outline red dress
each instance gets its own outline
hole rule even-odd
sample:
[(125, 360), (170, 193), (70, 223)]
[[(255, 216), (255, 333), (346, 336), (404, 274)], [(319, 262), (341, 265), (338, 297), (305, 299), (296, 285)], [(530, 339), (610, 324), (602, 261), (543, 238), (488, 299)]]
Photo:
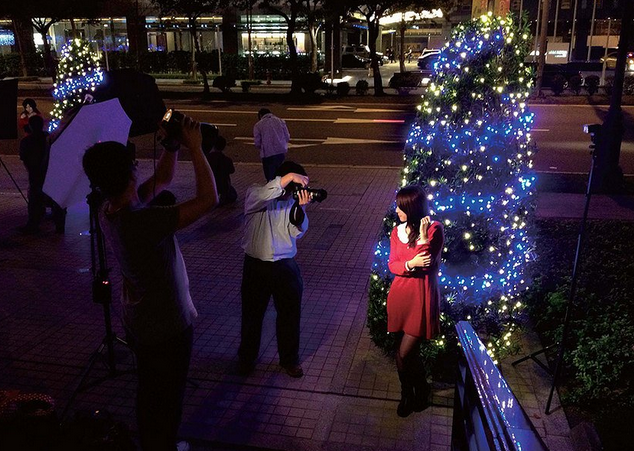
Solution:
[[(443, 247), (444, 237), (443, 228), (440, 222), (433, 220), (428, 229), (428, 242), (410, 247), (407, 243), (407, 236), (404, 223), (392, 229), (389, 262), (389, 269), (395, 276), (387, 297), (388, 332), (405, 332), (406, 334), (427, 339), (431, 339), (440, 332), (440, 293), (438, 275), (440, 256)], [(431, 266), (424, 269), (418, 267), (413, 271), (408, 271), (405, 267), (405, 262), (410, 260), (424, 250), (432, 256)]]

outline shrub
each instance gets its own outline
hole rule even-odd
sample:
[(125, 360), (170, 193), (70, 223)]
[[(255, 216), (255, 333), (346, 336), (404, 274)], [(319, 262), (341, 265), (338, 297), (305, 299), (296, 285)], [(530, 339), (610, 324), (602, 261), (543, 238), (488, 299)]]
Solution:
[[(564, 369), (566, 401), (575, 403), (598, 415), (608, 414), (604, 410), (634, 410), (634, 385), (630, 376), (634, 370), (634, 305), (631, 300), (634, 289), (634, 279), (630, 276), (634, 270), (630, 256), (634, 250), (634, 245), (628, 237), (634, 232), (634, 224), (622, 221), (589, 221), (586, 233), (593, 238), (588, 240), (580, 262), (577, 294), (570, 315), (570, 332), (566, 342)], [(540, 232), (537, 241), (537, 271), (540, 275), (539, 282), (531, 291), (527, 302), (539, 333), (548, 339), (544, 343), (560, 341), (565, 311), (568, 301), (571, 271), (578, 228), (577, 221), (549, 221), (540, 223)], [(584, 256), (592, 256), (592, 262), (588, 261)]]
[(613, 76), (608, 76), (605, 78), (604, 89), (604, 90), (607, 95), (611, 95), (612, 93), (613, 88), (614, 78)]
[(590, 75), (585, 79), (586, 90), (587, 90), (589, 95), (593, 95), (598, 92), (598, 90), (600, 79), (597, 75)]
[(355, 90), (358, 95), (364, 95), (368, 92), (369, 88), (369, 83), (365, 79), (362, 79), (358, 80), (355, 86)]
[(302, 93), (307, 94), (314, 94), (317, 89), (323, 89), (324, 85), (318, 72), (313, 73), (307, 72), (309, 73), (301, 73), (297, 75), (293, 83)]
[(583, 80), (582, 79), (580, 75), (574, 75), (570, 78), (569, 83), (569, 88), (577, 95), (579, 95), (581, 90)]
[(399, 73), (395, 73), (389, 81), (389, 87), (394, 89), (405, 88), (409, 88), (414, 89), (420, 86), (423, 78), (421, 72), (401, 72)]
[(560, 95), (564, 92), (567, 82), (564, 76), (560, 74), (556, 74), (553, 78), (551, 84), (551, 88), (555, 96), (559, 96)]
[(222, 75), (217, 77), (213, 79), (212, 86), (219, 89), (223, 92), (226, 93), (230, 92), (230, 88), (236, 86), (235, 78), (226, 75)]
[(260, 80), (243, 80), (245, 81), (241, 81), (241, 84), (242, 92), (247, 93), (249, 92), (251, 86), (258, 85), (262, 84)]
[(345, 96), (349, 94), (351, 88), (349, 83), (347, 82), (341, 82), (336, 85), (336, 92), (338, 96)]

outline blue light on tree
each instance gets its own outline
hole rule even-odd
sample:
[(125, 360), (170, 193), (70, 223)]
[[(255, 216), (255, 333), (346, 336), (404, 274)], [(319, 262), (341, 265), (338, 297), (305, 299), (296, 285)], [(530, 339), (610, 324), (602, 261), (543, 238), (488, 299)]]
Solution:
[(62, 49), (57, 74), (57, 78), (54, 84), (53, 96), (55, 100), (49, 127), (49, 132), (57, 128), (65, 112), (83, 103), (86, 94), (94, 91), (103, 80), (103, 73), (99, 64), (99, 56), (91, 52), (88, 42), (76, 38), (64, 45)]
[[(446, 236), (440, 278), (443, 289), (442, 324), (444, 334), (427, 347), (441, 348), (452, 342), (453, 326), (458, 320), (470, 320), (477, 331), (487, 338), (489, 353), (493, 356), (514, 346), (512, 339), (522, 308), (519, 296), (529, 285), (526, 268), (534, 258), (531, 230), (536, 178), (531, 164), (536, 150), (531, 140), (531, 128), (535, 118), (525, 105), (533, 83), (532, 70), (523, 64), (532, 42), (527, 29), (512, 16), (498, 17), (489, 14), (456, 27), (435, 64), (433, 78), (418, 108), (418, 117), (406, 141), (400, 185), (419, 184), (427, 191), (434, 219), (443, 221)], [(388, 352), (394, 339), (386, 331), (386, 300), (392, 278), (387, 266), (390, 230), (398, 223), (393, 205), (386, 216), (375, 254), (369, 292), (368, 324), (374, 342)], [(428, 355), (436, 355), (440, 350), (426, 349)]]

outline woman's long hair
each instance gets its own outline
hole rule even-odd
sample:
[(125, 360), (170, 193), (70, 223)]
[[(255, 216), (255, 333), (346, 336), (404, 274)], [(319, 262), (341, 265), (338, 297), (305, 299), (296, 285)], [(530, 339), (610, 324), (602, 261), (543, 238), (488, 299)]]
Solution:
[(23, 102), (22, 104), (24, 109), (26, 110), (26, 106), (29, 105), (31, 106), (35, 114), (41, 114), (37, 107), (36, 101), (31, 98), (26, 98)]
[(396, 197), (396, 201), (398, 208), (404, 212), (407, 216), (407, 227), (409, 228), (408, 241), (408, 246), (414, 246), (419, 238), (420, 232), (420, 224), (422, 218), (429, 215), (429, 206), (426, 194), (420, 186), (416, 185), (409, 185), (399, 190)]

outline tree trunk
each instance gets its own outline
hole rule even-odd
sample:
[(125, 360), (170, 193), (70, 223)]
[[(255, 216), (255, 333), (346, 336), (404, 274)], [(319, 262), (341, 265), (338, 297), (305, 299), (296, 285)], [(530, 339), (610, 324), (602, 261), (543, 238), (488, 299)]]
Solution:
[(53, 60), (51, 54), (51, 49), (49, 40), (47, 39), (48, 31), (52, 23), (45, 26), (38, 30), (40, 34), (43, 41), (44, 52), (43, 56), (44, 64), (44, 69), (46, 74), (55, 77)]
[(382, 80), (378, 58), (376, 54), (376, 41), (378, 37), (379, 25), (379, 21), (376, 17), (372, 22), (368, 21), (369, 28), (369, 42), (368, 42), (370, 50), (371, 65), (373, 73), (374, 85), (374, 96), (380, 96), (384, 95)]
[(35, 54), (35, 47), (32, 36), (32, 24), (30, 19), (26, 18), (13, 18), (13, 26), (18, 47), (20, 56), (22, 75), (25, 76), (31, 75), (27, 61), (27, 54), (29, 57)]
[(405, 41), (406, 23), (404, 20), (400, 22), (399, 31), (400, 48), (399, 53), (399, 64), (400, 72), (402, 73), (406, 72), (405, 65), (405, 51), (404, 53), (405, 45)]
[(297, 11), (292, 10), (289, 18), (287, 24), (286, 40), (289, 51), (289, 61), (291, 68), (291, 76), (292, 80), (291, 87), (291, 94), (302, 94), (302, 89), (298, 80), (299, 76), (299, 71), (297, 63), (297, 51), (293, 39), (293, 35), (296, 28)]
[(536, 88), (539, 98), (543, 95), (541, 90), (542, 86), (545, 61), (547, 49), (547, 40), (548, 24), (550, 5), (550, 0), (541, 0), (542, 2), (541, 15), (542, 13), (541, 21), (542, 19), (539, 41), (539, 53), (537, 77)]
[(622, 28), (617, 53), (617, 59), (611, 97), (611, 102), (606, 119), (601, 128), (601, 138), (596, 149), (596, 165), (597, 173), (593, 181), (594, 189), (605, 192), (617, 192), (622, 189), (623, 179), (623, 174), (619, 164), (624, 128), (624, 119), (621, 105), (628, 49), (634, 44), (634, 2), (623, 2)]
[(73, 18), (70, 18), (69, 21), (70, 21), (71, 29), (71, 36), (73, 39), (78, 37), (77, 32), (76, 26)]
[[(197, 38), (197, 31), (196, 18), (190, 18), (190, 26), (192, 37), (194, 44), (195, 52), (200, 53), (201, 51), (199, 42)], [(200, 67), (200, 64), (198, 68), (202, 76), (203, 80), (203, 98), (207, 99), (210, 95), (210, 89), (206, 70)], [(195, 71), (195, 59), (193, 63)]]
[(318, 60), (317, 55), (318, 57), (317, 38), (317, 30), (314, 23), (310, 23), (309, 26), (309, 32), (311, 48), (311, 72), (317, 72), (318, 68)]

